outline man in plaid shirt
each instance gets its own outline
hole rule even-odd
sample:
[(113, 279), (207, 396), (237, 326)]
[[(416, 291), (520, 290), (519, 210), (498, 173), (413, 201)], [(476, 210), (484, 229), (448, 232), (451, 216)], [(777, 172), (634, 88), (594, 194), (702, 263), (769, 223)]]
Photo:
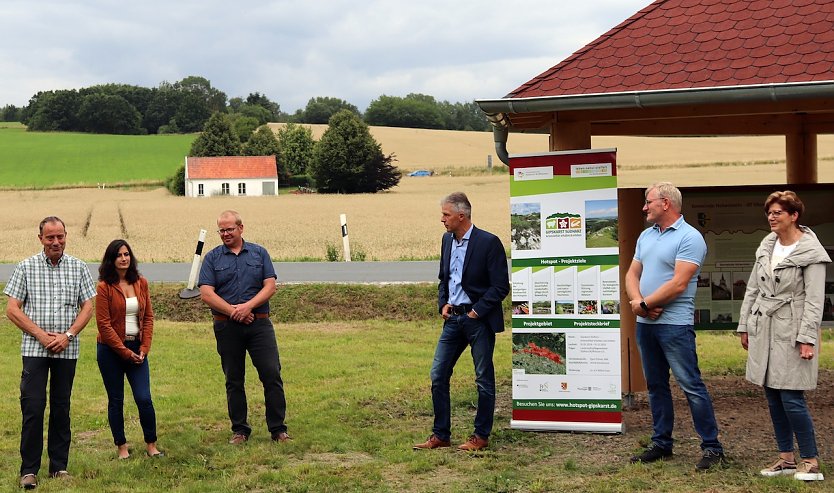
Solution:
[(70, 400), (78, 355), (78, 335), (92, 317), (95, 288), (86, 263), (64, 253), (66, 238), (65, 224), (57, 217), (51, 216), (41, 220), (38, 237), (44, 247), (43, 251), (20, 262), (14, 271), (4, 291), (9, 298), (6, 313), (9, 319), (23, 331), (21, 350), (22, 355), (21, 402), (22, 419), (20, 485), (28, 490), (36, 487), (43, 446), (43, 424), (46, 405), (46, 385), (50, 379), (50, 411), (48, 433), (49, 472), (52, 477), (66, 478), (71, 435), (70, 426)]

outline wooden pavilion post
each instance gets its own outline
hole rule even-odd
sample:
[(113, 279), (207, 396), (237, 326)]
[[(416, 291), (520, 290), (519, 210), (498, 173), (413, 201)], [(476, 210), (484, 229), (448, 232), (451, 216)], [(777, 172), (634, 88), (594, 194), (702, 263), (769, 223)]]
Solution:
[(625, 286), (625, 277), (633, 257), (638, 237), (645, 227), (645, 221), (641, 211), (644, 204), (644, 194), (642, 189), (618, 189), (618, 222), (620, 273), (620, 297), (621, 367), (622, 391), (625, 396), (623, 403), (625, 408), (631, 404), (633, 393), (647, 390), (639, 353), (636, 342), (636, 316), (631, 310)]
[(805, 184), (818, 183), (817, 142), (817, 135), (802, 130), (798, 132), (786, 134), (786, 180), (788, 184)]

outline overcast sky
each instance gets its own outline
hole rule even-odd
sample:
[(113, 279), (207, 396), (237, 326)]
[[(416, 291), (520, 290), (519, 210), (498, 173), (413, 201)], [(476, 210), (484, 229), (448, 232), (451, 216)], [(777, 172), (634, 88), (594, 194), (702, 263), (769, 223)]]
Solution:
[(155, 88), (162, 81), (174, 82), (190, 75), (202, 75), (231, 98), (261, 92), (290, 113), (305, 106), (310, 97), (329, 96), (344, 99), (363, 110), (380, 95), (404, 96), (415, 91), (453, 102), (501, 97), (550, 67), (652, 2), (648, 0), (501, 0), (263, 0), (259, 2), (206, 0), (142, 0), (134, 2), (96, 0), (0, 0), (0, 21), (3, 35), (0, 44), (0, 105), (24, 106), (37, 91), (78, 88), (105, 83), (123, 83)]

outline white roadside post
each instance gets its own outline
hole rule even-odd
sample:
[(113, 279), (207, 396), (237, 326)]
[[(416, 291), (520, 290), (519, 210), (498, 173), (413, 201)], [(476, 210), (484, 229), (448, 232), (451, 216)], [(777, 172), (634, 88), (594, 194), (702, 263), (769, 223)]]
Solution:
[(198, 238), (197, 245), (193, 259), (187, 287), (178, 294), (181, 299), (189, 299), (199, 297), (199, 290), (195, 288), (201, 262), (201, 256), (207, 231), (201, 228)]
[(347, 225), (346, 214), (340, 214), (341, 231), (343, 240), (344, 258), (346, 262), (350, 262), (351, 260), (349, 241), (348, 234)]

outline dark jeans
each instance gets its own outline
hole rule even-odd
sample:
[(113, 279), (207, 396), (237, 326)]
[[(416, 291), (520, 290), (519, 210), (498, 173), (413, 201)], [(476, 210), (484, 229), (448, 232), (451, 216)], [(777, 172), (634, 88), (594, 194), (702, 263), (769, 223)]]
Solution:
[(804, 397), (804, 392), (800, 390), (773, 389), (768, 387), (764, 387), (774, 428), (774, 433), (777, 443), (780, 452), (791, 453), (794, 449), (794, 435), (796, 438), (800, 452), (800, 457), (804, 459), (817, 457), (818, 453), (813, 422)]
[(711, 399), (699, 372), (693, 325), (647, 324), (637, 322), (637, 341), (648, 389), (654, 431), (652, 442), (666, 450), (672, 450), (673, 446), (674, 409), (669, 382), (670, 370), (687, 398), (695, 429), (702, 439), (701, 448), (706, 451), (723, 452), (723, 448), (718, 439), (718, 428)]
[(226, 379), (226, 388), (228, 411), (232, 426), (232, 433), (250, 436), (251, 428), (247, 420), (247, 400), (245, 390), (245, 367), (247, 350), (264, 388), (266, 422), (269, 432), (273, 434), (288, 431), (285, 424), (286, 402), (280, 370), (279, 354), (273, 325), (269, 319), (256, 319), (249, 325), (241, 324), (231, 320), (214, 322), (214, 331), (222, 368)]
[(491, 433), (495, 403), (495, 382), (493, 360), (495, 341), (495, 333), (480, 320), (469, 318), (466, 314), (451, 317), (445, 321), (442, 332), (438, 341), (431, 370), (432, 394), (434, 416), (433, 434), (442, 440), (451, 440), (451, 418), (450, 381), (455, 365), (463, 351), (470, 345), (475, 373), (475, 379), (478, 395), (478, 404), (474, 424), (474, 433), (482, 438), (487, 439)]
[(39, 473), (43, 448), (43, 424), (46, 405), (47, 381), (49, 381), (49, 400), (50, 408), (48, 428), (48, 437), (49, 473), (67, 470), (71, 438), (70, 419), (70, 401), (77, 360), (37, 357), (23, 357), (20, 401), (22, 416), (22, 427), (20, 447), (21, 462), (20, 475)]
[[(127, 442), (124, 429), (124, 381), (126, 376), (130, 385), (138, 411), (145, 443), (153, 443), (157, 441), (155, 412), (151, 396), (150, 385), (149, 364), (147, 356), (140, 365), (123, 359), (106, 344), (97, 343), (97, 358), (98, 364), (108, 398), (108, 419), (115, 446), (120, 446)], [(124, 345), (133, 352), (138, 354), (140, 347), (140, 341), (127, 341)]]

